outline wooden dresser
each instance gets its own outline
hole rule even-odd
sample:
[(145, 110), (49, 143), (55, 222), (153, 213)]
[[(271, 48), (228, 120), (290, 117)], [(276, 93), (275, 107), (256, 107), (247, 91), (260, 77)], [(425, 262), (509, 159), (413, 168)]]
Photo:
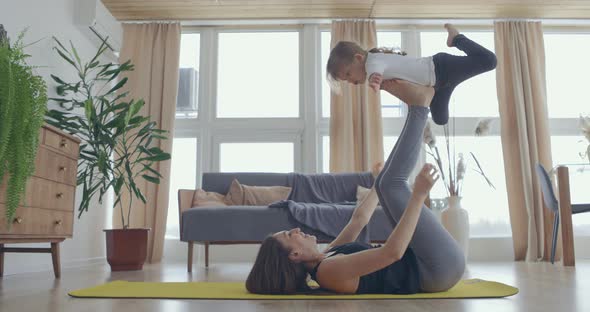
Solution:
[[(78, 155), (80, 140), (50, 125), (44, 125), (40, 132), (40, 138), (34, 173), (28, 180), (25, 194), (22, 199), (8, 230), (5, 212), (5, 200), (6, 178), (0, 186), (0, 276), (3, 276), (3, 269), (5, 253), (14, 252), (41, 253), (51, 253), (55, 277), (60, 278), (59, 243), (73, 236), (73, 226)], [(37, 248), (5, 247), (5, 244), (16, 244), (19, 243), (50, 243), (51, 248)]]

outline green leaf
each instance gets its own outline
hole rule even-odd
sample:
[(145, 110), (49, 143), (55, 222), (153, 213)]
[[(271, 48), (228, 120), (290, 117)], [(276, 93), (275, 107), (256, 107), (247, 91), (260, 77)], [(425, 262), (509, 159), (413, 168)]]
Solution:
[(142, 175), (143, 178), (152, 183), (156, 184), (160, 184), (160, 179), (158, 177), (154, 177), (147, 175), (143, 174), (145, 175)]
[(52, 74), (49, 76), (56, 82), (62, 84), (66, 84), (66, 82), (65, 82), (58, 77)]
[(120, 81), (112, 88), (105, 94), (109, 94), (119, 89), (124, 86), (128, 79), (127, 76)]

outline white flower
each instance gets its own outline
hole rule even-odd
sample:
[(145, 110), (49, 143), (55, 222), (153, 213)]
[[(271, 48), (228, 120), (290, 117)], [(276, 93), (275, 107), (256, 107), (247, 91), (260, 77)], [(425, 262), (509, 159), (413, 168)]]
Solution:
[(482, 136), (487, 135), (490, 129), (491, 122), (494, 120), (490, 118), (487, 118), (485, 119), (480, 120), (475, 130), (475, 134), (478, 136)]
[(425, 127), (423, 135), (423, 139), (424, 143), (428, 145), (430, 148), (434, 148), (436, 145), (436, 138), (432, 132), (430, 122), (427, 122), (427, 123)]
[(463, 153), (459, 153), (458, 155), (457, 174), (457, 181), (459, 181), (463, 180), (465, 175), (466, 169), (466, 164), (463, 155)]

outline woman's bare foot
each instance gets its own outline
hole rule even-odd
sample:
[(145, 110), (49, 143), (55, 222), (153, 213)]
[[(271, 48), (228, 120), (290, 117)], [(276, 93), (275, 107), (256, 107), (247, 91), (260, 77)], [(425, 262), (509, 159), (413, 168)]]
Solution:
[(386, 91), (398, 98), (408, 105), (414, 105), (418, 106), (429, 107), (431, 102), (434, 95), (434, 88), (420, 85), (408, 81), (402, 80), (391, 79), (389, 80), (384, 80), (381, 85), (381, 89)]
[(444, 24), (444, 26), (447, 30), (448, 32), (447, 45), (448, 47), (452, 47), (454, 46), (453, 43), (454, 38), (459, 34), (459, 32), (452, 24), (446, 23), (448, 24)]

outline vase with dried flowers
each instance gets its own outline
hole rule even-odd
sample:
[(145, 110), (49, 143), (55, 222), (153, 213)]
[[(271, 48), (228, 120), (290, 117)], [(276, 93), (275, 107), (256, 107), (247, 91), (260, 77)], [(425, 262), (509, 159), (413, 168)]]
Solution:
[(580, 116), (580, 127), (583, 134), (588, 142), (588, 145), (585, 151), (581, 153), (580, 154), (582, 158), (587, 158), (590, 163), (590, 116)]
[[(450, 122), (443, 126), (445, 142), (444, 149), (441, 153), (436, 144), (436, 138), (432, 131), (430, 122), (426, 125), (424, 132), (424, 142), (427, 147), (427, 153), (432, 156), (439, 170), (442, 181), (447, 194), (447, 207), (441, 212), (441, 221), (443, 225), (458, 243), (467, 258), (469, 235), (469, 216), (467, 210), (463, 208), (461, 204), (462, 194), (462, 188), (464, 183), (465, 175), (469, 165), (468, 161), (462, 152), (457, 153), (454, 144), (454, 122)], [(495, 189), (494, 185), (486, 175), (479, 161), (473, 152), (468, 152), (475, 165), (473, 170), (481, 175), (489, 186)], [(492, 119), (483, 119), (478, 124), (474, 132), (476, 136), (482, 136), (487, 134), (491, 126)], [(448, 128), (450, 123), (453, 129)]]

